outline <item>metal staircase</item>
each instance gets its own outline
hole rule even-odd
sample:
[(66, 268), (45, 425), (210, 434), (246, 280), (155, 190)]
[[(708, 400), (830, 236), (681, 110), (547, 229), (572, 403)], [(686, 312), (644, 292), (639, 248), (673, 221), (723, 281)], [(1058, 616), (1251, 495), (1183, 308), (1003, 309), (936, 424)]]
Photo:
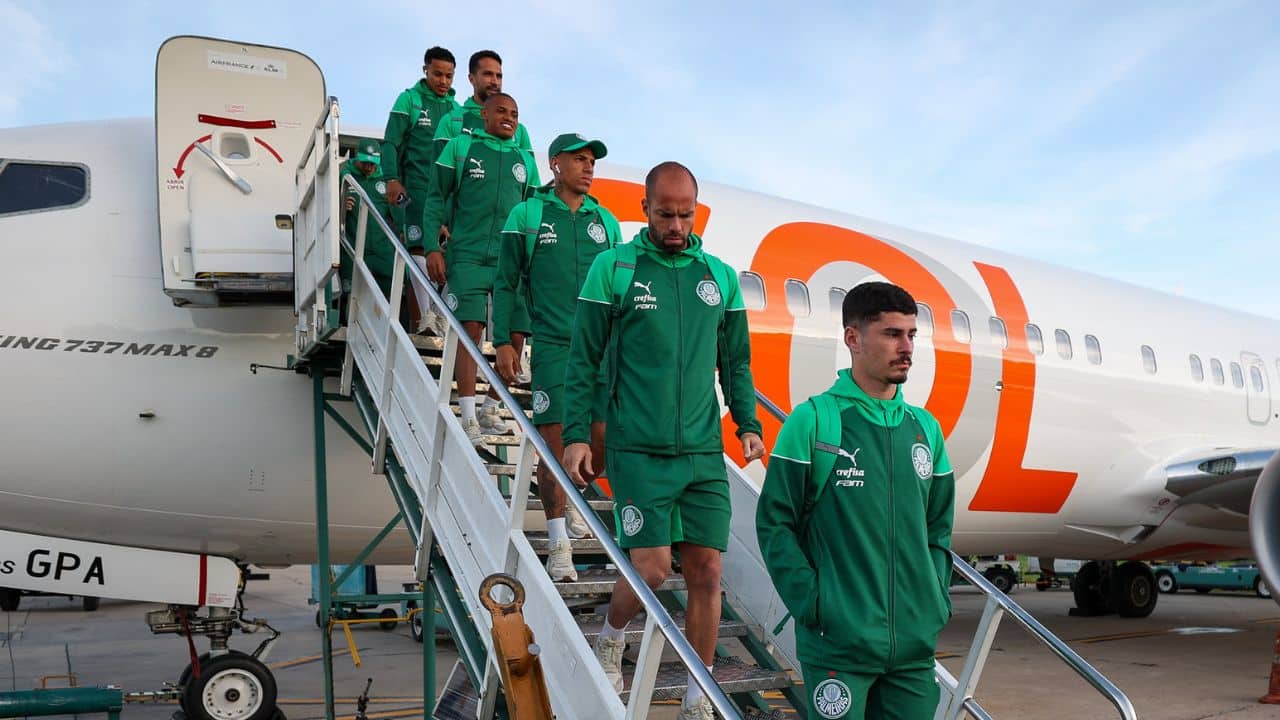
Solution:
[[(369, 232), (394, 233), (375, 212), (359, 185), (338, 188), (338, 104), (331, 98), (298, 170), (298, 207), (294, 221), (297, 366), (309, 370), (315, 390), (317, 435), (317, 523), (325, 524), (324, 415), (334, 419), (370, 454), (374, 473), (384, 475), (416, 547), (415, 570), (423, 585), (423, 636), (433, 639), (436, 603), (456, 644), (463, 672), (454, 672), (433, 713), (440, 718), (488, 718), (505, 715), (491, 644), (491, 620), (476, 594), (485, 578), (496, 571), (514, 575), (525, 588), (524, 617), (535, 635), (556, 718), (639, 718), (647, 716), (653, 701), (683, 696), (687, 673), (701, 686), (721, 718), (780, 717), (786, 709), (805, 716), (802, 692), (788, 668), (797, 668), (790, 627), (775, 636), (769, 631), (785, 611), (773, 591), (755, 542), (754, 511), (759, 489), (726, 457), (734, 509), (729, 551), (724, 555), (724, 612), (714, 673), (708, 673), (682, 633), (684, 579), (675, 573), (655, 592), (648, 588), (620, 550), (602, 516), (611, 517), (612, 501), (578, 492), (522, 410), (506, 415), (520, 427), (515, 436), (485, 436), (482, 449), (473, 448), (459, 424), (453, 375), (459, 351), (478, 360), (481, 394), (494, 387), (507, 408), (521, 408), (529, 392), (504, 386), (491, 364), (492, 348), (475, 346), (398, 240), (390, 298), (383, 296), (362, 258)], [(543, 462), (589, 525), (595, 537), (572, 541), (575, 561), (585, 566), (576, 582), (552, 582), (543, 566), (549, 543), (545, 533), (526, 527), (527, 512), (542, 510), (532, 490), (535, 467)], [(613, 691), (590, 648), (604, 620), (597, 612), (618, 580), (630, 581), (644, 607), (642, 624), (633, 622), (626, 639), (639, 650), (624, 667), (626, 685), (621, 697)], [(980, 634), (959, 682), (939, 667), (944, 699), (937, 717), (986, 716), (971, 695), (992, 637)], [(407, 281), (426, 289), (434, 311), (448, 320), (444, 337), (409, 336), (397, 318)], [(1125, 718), (1135, 717), (1127, 699), (1060, 641), (1052, 637), (1055, 652), (1109, 697)], [(1022, 620), (1026, 614), (979, 576), (969, 578), (990, 598), (983, 626), (992, 631), (1005, 610)], [(360, 196), (355, 247), (340, 242), (338, 201), (345, 190)], [(424, 697), (434, 698), (434, 653), (424, 647)], [(344, 294), (338, 282), (339, 257), (355, 258), (351, 289)], [(333, 404), (351, 402), (365, 432), (351, 426)], [(1052, 638), (1036, 623), (1033, 632)], [(329, 562), (322, 544), (320, 564)]]

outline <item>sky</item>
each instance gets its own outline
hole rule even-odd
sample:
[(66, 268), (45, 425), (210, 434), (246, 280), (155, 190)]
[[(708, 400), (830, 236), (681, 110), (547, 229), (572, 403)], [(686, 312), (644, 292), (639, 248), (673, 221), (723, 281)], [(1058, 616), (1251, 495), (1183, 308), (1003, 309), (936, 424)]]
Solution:
[(460, 100), (469, 94), (465, 60), (476, 49), (493, 48), (504, 56), (505, 89), (514, 95), (537, 148), (559, 131), (574, 130), (607, 140), (612, 161), (639, 167), (678, 158), (704, 179), (821, 205), (1280, 319), (1280, 297), (1275, 281), (1280, 253), (1280, 2), (1032, 3), (992, 2), (721, 2), (575, 3), (538, 0), (457, 3), (385, 1), (365, 4), (327, 2), (100, 2), (0, 0), (0, 26), (8, 29), (0, 52), (0, 127), (153, 115), (154, 52), (169, 35), (196, 34), (293, 48), (314, 57), (342, 106), (344, 123), (380, 128), (397, 93), (420, 78), (422, 52), (434, 44), (450, 48), (463, 64), (455, 82)]

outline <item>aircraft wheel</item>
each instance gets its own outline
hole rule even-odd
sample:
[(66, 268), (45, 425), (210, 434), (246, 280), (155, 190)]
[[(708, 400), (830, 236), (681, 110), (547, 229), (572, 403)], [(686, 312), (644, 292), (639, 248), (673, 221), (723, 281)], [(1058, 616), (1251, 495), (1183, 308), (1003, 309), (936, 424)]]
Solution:
[(1099, 615), (1108, 612), (1106, 597), (1102, 590), (1102, 576), (1100, 564), (1095, 561), (1090, 561), (1083, 564), (1072, 579), (1071, 586), (1076, 606), (1081, 612), (1087, 615)]
[(100, 605), (100, 597), (84, 596), (82, 598), (82, 607), (85, 612), (92, 612), (98, 610)]
[(1261, 598), (1272, 598), (1272, 593), (1267, 585), (1260, 577), (1254, 579), (1253, 588), (1256, 595)]
[(1157, 588), (1161, 593), (1170, 594), (1175, 593), (1179, 590), (1177, 581), (1173, 574), (1167, 571), (1162, 571), (1156, 574), (1156, 582)]
[(8, 588), (0, 588), (0, 611), (9, 612), (16, 611), (20, 605), (21, 597), (20, 591)]
[[(185, 690), (190, 680), (193, 673), (193, 666), (189, 663), (184, 669), (181, 674), (178, 683), (178, 687), (180, 694), (179, 703), (185, 712), (186, 706)], [(198, 661), (201, 668), (202, 677), (205, 673), (210, 661), (211, 654), (207, 652), (198, 656)], [(234, 649), (228, 649), (228, 653), (233, 654), (246, 655), (242, 652)]]
[(276, 714), (277, 685), (269, 669), (255, 658), (241, 653), (233, 652), (208, 659), (208, 664), (202, 664), (200, 678), (191, 678), (183, 690), (183, 706), (190, 720), (267, 720)]
[(380, 613), (380, 617), (384, 619), (379, 623), (379, 628), (385, 631), (390, 631), (394, 630), (399, 621), (399, 616), (397, 610), (390, 608), (385, 608)]
[(1140, 562), (1127, 562), (1118, 568), (1112, 585), (1115, 601), (1116, 610), (1121, 617), (1133, 618), (1148, 617), (1153, 611), (1157, 603), (1156, 579), (1149, 566)]

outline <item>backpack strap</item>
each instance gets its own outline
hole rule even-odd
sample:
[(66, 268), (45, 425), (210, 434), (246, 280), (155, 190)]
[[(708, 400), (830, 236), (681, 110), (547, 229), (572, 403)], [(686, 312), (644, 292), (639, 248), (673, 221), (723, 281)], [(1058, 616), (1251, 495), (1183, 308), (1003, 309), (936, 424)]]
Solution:
[(610, 248), (618, 247), (623, 244), (621, 233), (620, 226), (615, 216), (606, 208), (602, 205), (597, 204), (597, 213), (606, 231), (607, 243)]
[(466, 168), (466, 162), (473, 139), (471, 135), (466, 134), (464, 135), (459, 135), (451, 141), (458, 144), (455, 153), (455, 189), (461, 187)]
[(630, 243), (618, 245), (615, 249), (615, 258), (613, 274), (613, 308), (616, 315), (620, 313), (626, 294), (630, 287), (634, 277), (638, 255), (635, 246)]
[(814, 487), (811, 497), (806, 500), (806, 519), (830, 482), (840, 446), (842, 431), (842, 422), (839, 409), (833, 396), (823, 393), (809, 398), (815, 409), (815, 440), (811, 466), (811, 481)]
[(525, 225), (524, 232), (526, 244), (526, 263), (531, 261), (537, 245), (536, 240), (540, 230), (544, 207), (544, 202), (540, 197), (534, 196), (525, 202)]

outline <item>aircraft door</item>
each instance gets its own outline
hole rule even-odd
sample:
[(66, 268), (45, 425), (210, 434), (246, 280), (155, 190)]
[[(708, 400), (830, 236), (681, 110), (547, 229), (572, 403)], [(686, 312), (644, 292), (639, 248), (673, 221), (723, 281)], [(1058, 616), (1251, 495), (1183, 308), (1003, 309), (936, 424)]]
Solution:
[(156, 59), (156, 121), (157, 183), (162, 265), (165, 291), (180, 305), (292, 304), (293, 270), (292, 216), (297, 204), (295, 176), (305, 146), (311, 139), (316, 119), (326, 107), (325, 81), (319, 67), (308, 57), (292, 50), (183, 35), (163, 42)]
[(1241, 353), (1241, 364), (1244, 370), (1247, 399), (1247, 411), (1250, 422), (1257, 424), (1267, 424), (1271, 418), (1270, 382), (1266, 365), (1260, 357), (1251, 353)]

